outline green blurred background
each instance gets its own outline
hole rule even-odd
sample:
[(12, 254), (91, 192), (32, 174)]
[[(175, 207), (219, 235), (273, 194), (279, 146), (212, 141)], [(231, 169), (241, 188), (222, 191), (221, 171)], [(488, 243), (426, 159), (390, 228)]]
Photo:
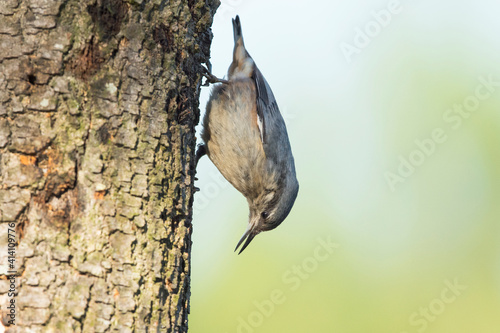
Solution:
[[(350, 1), (271, 1), (223, 0), (214, 21), (212, 53), (213, 74), (223, 77), (231, 61), (233, 43), (231, 17), (240, 14), (246, 46), (271, 85), (287, 124), (300, 184), (299, 196), (290, 215), (278, 229), (259, 235), (239, 257), (232, 251), (247, 227), (248, 209), (245, 198), (225, 181), (207, 157), (199, 165), (193, 235), (190, 332), (202, 332), (270, 332), (411, 333), (415, 332), (500, 333), (500, 26), (498, 1)], [(204, 89), (200, 107), (204, 109), (210, 89)]]

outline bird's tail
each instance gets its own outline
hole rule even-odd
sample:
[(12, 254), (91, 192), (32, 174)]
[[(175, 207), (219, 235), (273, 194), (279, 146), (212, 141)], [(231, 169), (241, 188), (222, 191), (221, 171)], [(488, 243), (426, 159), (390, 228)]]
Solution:
[(254, 63), (252, 59), (246, 50), (244, 45), (240, 20), (239, 16), (237, 16), (232, 20), (233, 26), (234, 40), (235, 42), (233, 54), (233, 60), (228, 71), (228, 76), (229, 80), (231, 80), (238, 77), (243, 78), (248, 78), (252, 75), (253, 71)]
[(234, 39), (235, 45), (241, 37), (242, 40), (243, 39), (242, 32), (241, 24), (239, 16), (237, 15), (233, 20), (232, 18), (233, 28)]

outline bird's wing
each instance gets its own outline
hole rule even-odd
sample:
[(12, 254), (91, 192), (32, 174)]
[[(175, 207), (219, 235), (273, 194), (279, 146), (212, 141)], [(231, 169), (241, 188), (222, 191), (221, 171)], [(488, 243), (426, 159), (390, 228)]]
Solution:
[(257, 120), (263, 144), (268, 142), (268, 138), (267, 131), (269, 128), (268, 124), (266, 124), (266, 120), (276, 117), (276, 112), (279, 116), (279, 110), (275, 99), (271, 89), (269, 85), (258, 68), (255, 66), (253, 71), (252, 78), (254, 81), (256, 86), (257, 102), (256, 100), (257, 110)]

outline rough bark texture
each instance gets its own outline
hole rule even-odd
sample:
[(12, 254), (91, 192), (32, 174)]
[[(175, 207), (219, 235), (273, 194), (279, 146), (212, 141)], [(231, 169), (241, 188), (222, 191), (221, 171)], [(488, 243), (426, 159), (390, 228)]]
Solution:
[[(193, 197), (195, 130), (199, 117), (200, 64), (208, 61), (211, 36), (210, 28), (218, 0), (68, 0), (0, 0), (0, 302), (4, 314), (3, 323), (9, 331), (26, 332), (186, 332), (189, 307), (191, 211)], [(15, 222), (18, 242), (16, 267), (18, 288), (16, 326), (8, 326), (5, 312), (8, 296), (6, 235), (8, 222)]]

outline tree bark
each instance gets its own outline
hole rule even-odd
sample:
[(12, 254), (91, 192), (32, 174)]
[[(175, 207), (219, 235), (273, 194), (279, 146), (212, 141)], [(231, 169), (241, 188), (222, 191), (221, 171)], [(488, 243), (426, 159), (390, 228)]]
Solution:
[[(1, 0), (0, 6), (0, 301), (3, 316), (0, 330), (23, 332), (186, 332), (190, 290), (190, 260), (194, 171), (195, 127), (199, 119), (198, 101), (201, 79), (201, 64), (208, 62), (212, 35), (210, 28), (219, 0), (68, 0)], [(16, 262), (10, 267), (8, 258), (9, 233), (14, 233)], [(9, 325), (9, 304), (13, 298), (16, 306), (14, 325)], [(16, 283), (16, 296), (8, 297), (11, 279)]]

